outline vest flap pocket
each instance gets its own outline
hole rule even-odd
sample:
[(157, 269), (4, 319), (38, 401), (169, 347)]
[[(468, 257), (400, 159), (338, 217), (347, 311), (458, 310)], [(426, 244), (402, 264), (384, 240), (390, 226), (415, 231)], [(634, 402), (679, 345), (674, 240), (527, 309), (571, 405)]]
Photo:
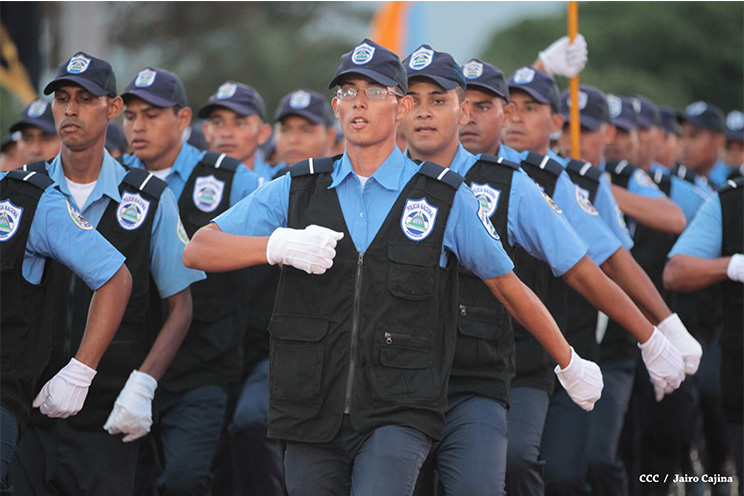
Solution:
[(298, 315), (273, 315), (269, 325), (269, 331), (272, 337), (283, 340), (292, 341), (317, 342), (324, 338), (328, 332), (329, 320), (324, 317), (318, 317)]
[(391, 242), (388, 246), (388, 255), (391, 260), (396, 263), (412, 265), (423, 267), (430, 267), (435, 266), (439, 259), (440, 251), (437, 246), (405, 242), (406, 243), (399, 243)]
[(427, 337), (396, 333), (384, 332), (383, 337), (383, 341), (380, 352), (380, 363), (385, 366), (406, 369), (422, 369), (427, 367), (431, 364), (429, 340)]
[(460, 305), (460, 313), (458, 316), (458, 330), (461, 334), (472, 337), (482, 339), (495, 339), (499, 333), (500, 312), (494, 309), (479, 307)]

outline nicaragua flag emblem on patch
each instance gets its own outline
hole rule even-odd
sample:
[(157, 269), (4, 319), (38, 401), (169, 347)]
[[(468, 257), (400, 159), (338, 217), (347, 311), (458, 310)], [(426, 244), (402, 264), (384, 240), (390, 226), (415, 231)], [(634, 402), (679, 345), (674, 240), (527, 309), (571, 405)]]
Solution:
[(425, 68), (430, 65), (433, 59), (433, 50), (421, 47), (412, 54), (409, 63), (409, 67), (414, 70), (420, 70)]
[(73, 221), (76, 225), (82, 229), (87, 230), (92, 230), (93, 226), (84, 218), (80, 212), (78, 212), (66, 199), (66, 204), (68, 212)]
[(501, 240), (493, 225), (490, 218), (481, 204), (478, 211), (478, 216), (490, 236), (497, 240)]
[(122, 196), (122, 200), (117, 209), (117, 219), (121, 227), (127, 230), (133, 230), (141, 226), (147, 216), (150, 205), (150, 201), (144, 199), (139, 194), (124, 192)]
[(471, 188), (476, 198), (485, 212), (487, 217), (491, 218), (497, 207), (501, 191), (493, 188), (486, 184), (472, 183)]
[(311, 99), (311, 95), (307, 92), (302, 90), (300, 90), (293, 93), (290, 98), (289, 103), (290, 107), (296, 109), (303, 109), (307, 107), (310, 103)]
[(483, 64), (475, 61), (468, 62), (463, 68), (463, 73), (465, 77), (469, 79), (473, 79), (477, 78), (481, 76), (483, 72)]
[(85, 72), (90, 64), (91, 60), (85, 56), (81, 53), (72, 57), (69, 62), (66, 69), (68, 73), (77, 74)]
[(45, 111), (47, 107), (48, 103), (43, 100), (36, 100), (30, 104), (27, 113), (29, 117), (34, 118), (41, 116)]
[(535, 183), (542, 196), (546, 202), (556, 213), (560, 214), (564, 213), (562, 211), (549, 195), (545, 191), (542, 185)]
[(135, 87), (147, 87), (151, 86), (154, 82), (157, 74), (154, 70), (148, 69), (144, 69), (138, 73), (137, 77), (135, 81)]
[(15, 206), (9, 199), (0, 202), (0, 242), (9, 241), (17, 231), (23, 211), (23, 208)]
[(227, 99), (233, 96), (237, 89), (237, 84), (233, 83), (225, 83), (219, 87), (217, 92), (215, 96), (218, 99)]
[(369, 62), (373, 57), (376, 48), (364, 43), (363, 43), (354, 49), (351, 59), (354, 64), (359, 65), (363, 65)]
[(515, 83), (520, 84), (525, 84), (529, 83), (534, 79), (535, 73), (534, 69), (528, 67), (524, 67), (515, 72), (513, 79)]
[(575, 193), (577, 202), (581, 208), (583, 210), (591, 215), (598, 216), (598, 212), (591, 202), (589, 198), (589, 191), (576, 185), (575, 188)]
[(427, 202), (425, 198), (416, 200), (407, 199), (403, 211), (401, 218), (401, 228), (404, 234), (410, 239), (414, 241), (420, 241), (426, 238), (430, 234), (433, 229), (439, 208), (433, 206)]
[(205, 177), (200, 177), (196, 179), (195, 185), (192, 197), (195, 205), (203, 212), (212, 212), (218, 207), (222, 199), (225, 183), (217, 179), (212, 175)]

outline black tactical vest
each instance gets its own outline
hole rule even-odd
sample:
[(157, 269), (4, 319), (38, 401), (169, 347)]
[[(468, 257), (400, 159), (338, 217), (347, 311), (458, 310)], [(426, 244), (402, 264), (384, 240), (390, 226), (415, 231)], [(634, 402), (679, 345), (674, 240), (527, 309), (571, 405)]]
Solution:
[(332, 268), (322, 275), (315, 275), (287, 266), (283, 267), (274, 312), (271, 322), (269, 436), (293, 441), (318, 443), (331, 441), (338, 431), (346, 411), (355, 429), (363, 433), (390, 424), (412, 427), (436, 439), (441, 435), (447, 401), (447, 385), (455, 348), (457, 309), (457, 272), (455, 259), (450, 259), (444, 269), (440, 265), (445, 227), (457, 189), (463, 180), (459, 175), (434, 164), (425, 162), (404, 188), (366, 252), (358, 254), (347, 228), (335, 189), (330, 189), (333, 159), (317, 159), (292, 165), (287, 227), (299, 229), (315, 224), (346, 234), (338, 243)]
[(0, 334), (0, 404), (14, 414), (22, 430), (28, 418), (38, 381), (49, 359), (52, 340), (52, 294), (48, 276), (50, 264), (46, 264), (40, 284), (31, 284), (23, 276), (22, 267), (31, 226), (38, 203), (45, 190), (54, 184), (48, 176), (34, 172), (16, 170), (9, 172), (0, 183), (0, 289), (3, 303), (0, 318), (2, 330)]
[[(190, 285), (193, 304), (193, 314), (191, 326), (176, 356), (160, 382), (164, 389), (179, 392), (207, 384), (225, 384), (239, 380), (242, 369), (243, 353), (243, 339), (247, 325), (248, 280), (250, 269), (242, 269), (233, 271), (207, 274), (207, 278)], [(222, 154), (207, 152), (201, 161), (197, 164), (186, 182), (178, 202), (180, 217), (190, 239), (198, 229), (210, 223), (213, 218), (229, 209), (231, 192), (236, 171), (242, 165), (238, 160)]]
[[(727, 280), (723, 282), (723, 330), (720, 341), (722, 353), (721, 370), (722, 407), (727, 420), (740, 423), (744, 414), (744, 359), (743, 337), (744, 333), (744, 283)], [(722, 216), (722, 257), (744, 253), (744, 177), (729, 181), (719, 191)]]
[[(553, 317), (561, 331), (565, 332), (567, 321), (566, 285), (561, 279), (554, 277), (549, 264), (532, 256), (521, 247), (516, 249), (515, 266), (515, 273), (538, 297), (545, 305)], [(543, 389), (552, 394), (555, 384), (555, 376), (553, 370), (556, 363), (535, 337), (515, 321), (514, 326), (517, 374), (513, 382), (513, 387), (530, 387)], [(521, 164), (522, 169), (536, 182), (549, 197), (553, 196), (558, 178), (563, 169), (559, 163), (547, 156), (533, 152), (529, 152)]]
[[(118, 331), (100, 361), (82, 410), (74, 416), (68, 418), (68, 423), (76, 429), (97, 431), (101, 429), (109, 416), (117, 396), (133, 370), (139, 367), (148, 353), (159, 330), (149, 319), (151, 305), (157, 305), (161, 299), (151, 293), (150, 252), (152, 226), (161, 195), (168, 184), (142, 169), (129, 169), (119, 186), (122, 203), (110, 201), (95, 229), (126, 257), (126, 265), (132, 276), (132, 291)], [(54, 262), (52, 266), (52, 278), (54, 289), (54, 321), (61, 326), (55, 334), (51, 359), (42, 376), (42, 384), (55, 375), (76, 352), (84, 334), (89, 307), (93, 292), (79, 277), (60, 263)], [(36, 426), (45, 424), (50, 420), (34, 410), (31, 422)]]
[[(509, 400), (510, 383), (515, 374), (514, 339), (511, 318), (506, 310), (482, 280), (470, 271), (459, 266), (459, 300), (458, 331), (455, 355), (449, 385), (450, 403), (458, 396), (471, 394), (500, 400), (508, 404)], [(518, 164), (491, 155), (482, 155), (466, 174), (465, 179), (486, 213), (490, 213), (490, 220), (500, 237), (506, 253), (513, 259), (514, 247), (509, 244), (507, 229), (508, 213), (513, 173), (519, 169)]]

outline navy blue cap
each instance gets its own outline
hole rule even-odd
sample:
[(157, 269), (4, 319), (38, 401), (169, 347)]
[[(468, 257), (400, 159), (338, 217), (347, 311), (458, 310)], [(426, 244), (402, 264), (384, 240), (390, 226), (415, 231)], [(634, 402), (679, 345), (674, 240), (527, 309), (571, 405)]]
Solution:
[(333, 124), (333, 119), (329, 110), (329, 104), (323, 95), (313, 91), (301, 89), (284, 96), (280, 102), (274, 117), (274, 121), (277, 122), (289, 115), (297, 115), (305, 118), (315, 124), (322, 124), (329, 126)]
[(466, 89), (484, 89), (501, 97), (508, 101), (509, 99), (509, 92), (504, 74), (500, 69), (490, 64), (474, 58), (472, 59), (462, 67), (462, 72), (466, 79)]
[(674, 134), (681, 137), (681, 131), (679, 123), (678, 124), (676, 113), (672, 109), (668, 107), (660, 106), (659, 109), (661, 120), (661, 126), (666, 134)]
[(106, 134), (105, 147), (108, 150), (125, 150), (127, 147), (127, 141), (124, 133), (120, 126), (113, 121), (109, 121)]
[(11, 145), (18, 142), (20, 138), (18, 131), (13, 133), (9, 132), (1, 139), (0, 144), (0, 153), (4, 153), (8, 148)]
[(24, 108), (22, 111), (20, 120), (15, 123), (10, 127), (9, 132), (12, 133), (16, 131), (20, 131), (24, 126), (32, 126), (40, 129), (44, 132), (50, 134), (56, 134), (56, 128), (50, 102), (42, 99), (36, 99)]
[(49, 95), (59, 86), (66, 82), (81, 86), (96, 96), (103, 96), (107, 95), (113, 97), (117, 95), (115, 74), (112, 67), (108, 62), (89, 55), (83, 52), (79, 52), (65, 62), (58, 65), (55, 78), (44, 87), (44, 94)]
[[(581, 85), (578, 96), (579, 100), (578, 105), (580, 113), (580, 126), (593, 131), (598, 129), (602, 123), (610, 123), (610, 113), (607, 98), (603, 92), (596, 88), (588, 85)], [(570, 122), (570, 92), (567, 90), (561, 94), (561, 113), (566, 123)]]
[(519, 90), (523, 91), (527, 93), (540, 103), (545, 104), (550, 104), (554, 112), (558, 112), (560, 107), (560, 93), (556, 83), (553, 77), (532, 67), (526, 66), (516, 71), (507, 84), (510, 91)]
[(724, 133), (726, 129), (725, 118), (723, 112), (718, 108), (704, 101), (698, 101), (688, 105), (685, 110), (678, 118), (680, 123), (686, 122), (697, 128), (701, 129), (710, 130), (716, 132)]
[(428, 45), (421, 45), (402, 61), (409, 81), (415, 77), (428, 78), (445, 90), (451, 90), (459, 86), (464, 89), (466, 88), (466, 81), (461, 69), (453, 57), (448, 53), (436, 51)]
[(341, 62), (333, 78), (327, 87), (331, 89), (338, 85), (344, 75), (351, 74), (359, 74), (370, 78), (379, 84), (389, 87), (399, 87), (405, 94), (408, 89), (407, 76), (399, 57), (393, 52), (383, 46), (365, 38), (362, 43), (349, 52), (341, 56)]
[(651, 101), (641, 96), (636, 95), (634, 98), (634, 107), (638, 115), (638, 119), (639, 127), (645, 129), (649, 129), (654, 126), (661, 127), (661, 119), (658, 107)]
[(126, 104), (133, 96), (139, 98), (157, 107), (166, 108), (177, 106), (184, 107), (188, 107), (188, 102), (184, 86), (179, 77), (170, 71), (158, 68), (146, 67), (139, 72), (128, 84), (121, 95)]
[(629, 131), (639, 128), (639, 116), (635, 99), (627, 96), (619, 96), (611, 94), (607, 94), (606, 98), (608, 106), (610, 119), (611, 124), (618, 128)]
[(251, 86), (232, 81), (227, 81), (218, 88), (217, 92), (210, 97), (207, 104), (202, 107), (198, 112), (198, 117), (203, 118), (208, 118), (211, 113), (216, 109), (221, 107), (226, 108), (235, 112), (241, 116), (257, 115), (266, 123), (266, 107), (263, 99), (256, 89)]
[(744, 113), (735, 109), (726, 116), (726, 139), (730, 141), (737, 141), (744, 142)]

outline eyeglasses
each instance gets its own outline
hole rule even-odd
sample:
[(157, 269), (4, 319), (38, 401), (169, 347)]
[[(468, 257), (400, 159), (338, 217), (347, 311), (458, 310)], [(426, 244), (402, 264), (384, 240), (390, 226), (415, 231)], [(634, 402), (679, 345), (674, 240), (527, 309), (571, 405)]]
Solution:
[(371, 100), (384, 100), (388, 94), (392, 94), (398, 97), (406, 96), (383, 87), (371, 86), (373, 87), (361, 88), (352, 87), (340, 88), (336, 91), (336, 96), (339, 100), (346, 101), (355, 100), (360, 90), (364, 91), (367, 98)]

